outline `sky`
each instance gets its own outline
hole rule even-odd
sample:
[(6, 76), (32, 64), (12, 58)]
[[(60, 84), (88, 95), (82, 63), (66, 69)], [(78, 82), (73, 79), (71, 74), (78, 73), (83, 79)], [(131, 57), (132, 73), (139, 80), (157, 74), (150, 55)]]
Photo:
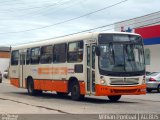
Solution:
[[(22, 44), (45, 39), (57, 37), (83, 31), (105, 25), (114, 24), (114, 23), (133, 18), (138, 17), (155, 12), (160, 11), (160, 0), (0, 0), (0, 46), (9, 46)], [(112, 31), (113, 31), (113, 25), (112, 25), (102, 29), (97, 29), (94, 31), (102, 31), (106, 29)]]

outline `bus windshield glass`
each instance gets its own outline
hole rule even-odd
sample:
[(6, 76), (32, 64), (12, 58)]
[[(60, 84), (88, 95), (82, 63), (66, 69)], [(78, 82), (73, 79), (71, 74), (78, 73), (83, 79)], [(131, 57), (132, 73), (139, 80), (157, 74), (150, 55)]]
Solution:
[(108, 35), (110, 36), (105, 35), (105, 37), (100, 38), (99, 41), (100, 53), (99, 60), (99, 64), (100, 72), (112, 75), (119, 75), (123, 74), (124, 76), (125, 72), (127, 75), (132, 74), (132, 75), (137, 74), (141, 74), (142, 70), (143, 71), (142, 75), (143, 74), (145, 69), (144, 56), (143, 46), (141, 37), (140, 36), (132, 35), (122, 35), (118, 34), (120, 35)]

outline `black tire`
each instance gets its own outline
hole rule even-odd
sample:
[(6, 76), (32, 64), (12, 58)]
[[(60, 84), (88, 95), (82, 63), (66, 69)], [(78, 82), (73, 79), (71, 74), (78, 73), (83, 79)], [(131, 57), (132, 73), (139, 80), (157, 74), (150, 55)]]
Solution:
[(146, 89), (148, 93), (152, 92), (152, 89), (146, 88), (148, 89)]
[(71, 96), (72, 100), (79, 101), (77, 100), (82, 100), (84, 97), (84, 95), (81, 95), (80, 92), (80, 87), (78, 82), (73, 82), (71, 88)]
[(35, 90), (34, 88), (34, 84), (33, 79), (29, 79), (27, 83), (27, 86), (28, 94), (33, 96), (34, 95), (41, 95), (42, 94), (42, 90)]
[(28, 94), (31, 95), (35, 95), (34, 84), (32, 79), (29, 79), (27, 82), (27, 86)]
[(28, 94), (33, 96), (34, 95), (41, 95), (42, 94), (42, 90), (35, 90), (34, 88), (34, 84), (33, 79), (29, 79), (27, 83), (27, 86)]
[(2, 83), (2, 79), (0, 79), (0, 83)]
[(158, 85), (157, 90), (157, 92), (160, 92), (160, 85)]
[(115, 102), (119, 100), (121, 97), (121, 95), (118, 95), (114, 96), (108, 96), (108, 97), (111, 102)]

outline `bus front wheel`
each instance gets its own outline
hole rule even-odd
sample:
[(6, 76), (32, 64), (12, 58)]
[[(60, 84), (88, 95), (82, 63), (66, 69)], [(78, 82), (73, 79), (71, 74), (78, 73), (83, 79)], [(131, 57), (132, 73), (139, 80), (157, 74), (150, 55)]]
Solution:
[(84, 97), (84, 95), (81, 95), (80, 92), (80, 87), (78, 82), (73, 82), (71, 89), (71, 96), (72, 100), (77, 100), (75, 101), (82, 100)]
[(108, 97), (111, 102), (115, 102), (119, 100), (121, 97), (121, 95), (118, 95), (114, 96), (108, 96)]
[(157, 90), (157, 92), (160, 92), (160, 85), (158, 85)]

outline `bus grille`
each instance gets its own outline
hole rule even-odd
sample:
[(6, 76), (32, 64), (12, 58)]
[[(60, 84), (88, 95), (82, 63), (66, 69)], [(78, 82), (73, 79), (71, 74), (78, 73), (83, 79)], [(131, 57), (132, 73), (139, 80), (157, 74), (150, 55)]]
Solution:
[(134, 85), (139, 84), (139, 78), (110, 78), (110, 84), (113, 85)]

